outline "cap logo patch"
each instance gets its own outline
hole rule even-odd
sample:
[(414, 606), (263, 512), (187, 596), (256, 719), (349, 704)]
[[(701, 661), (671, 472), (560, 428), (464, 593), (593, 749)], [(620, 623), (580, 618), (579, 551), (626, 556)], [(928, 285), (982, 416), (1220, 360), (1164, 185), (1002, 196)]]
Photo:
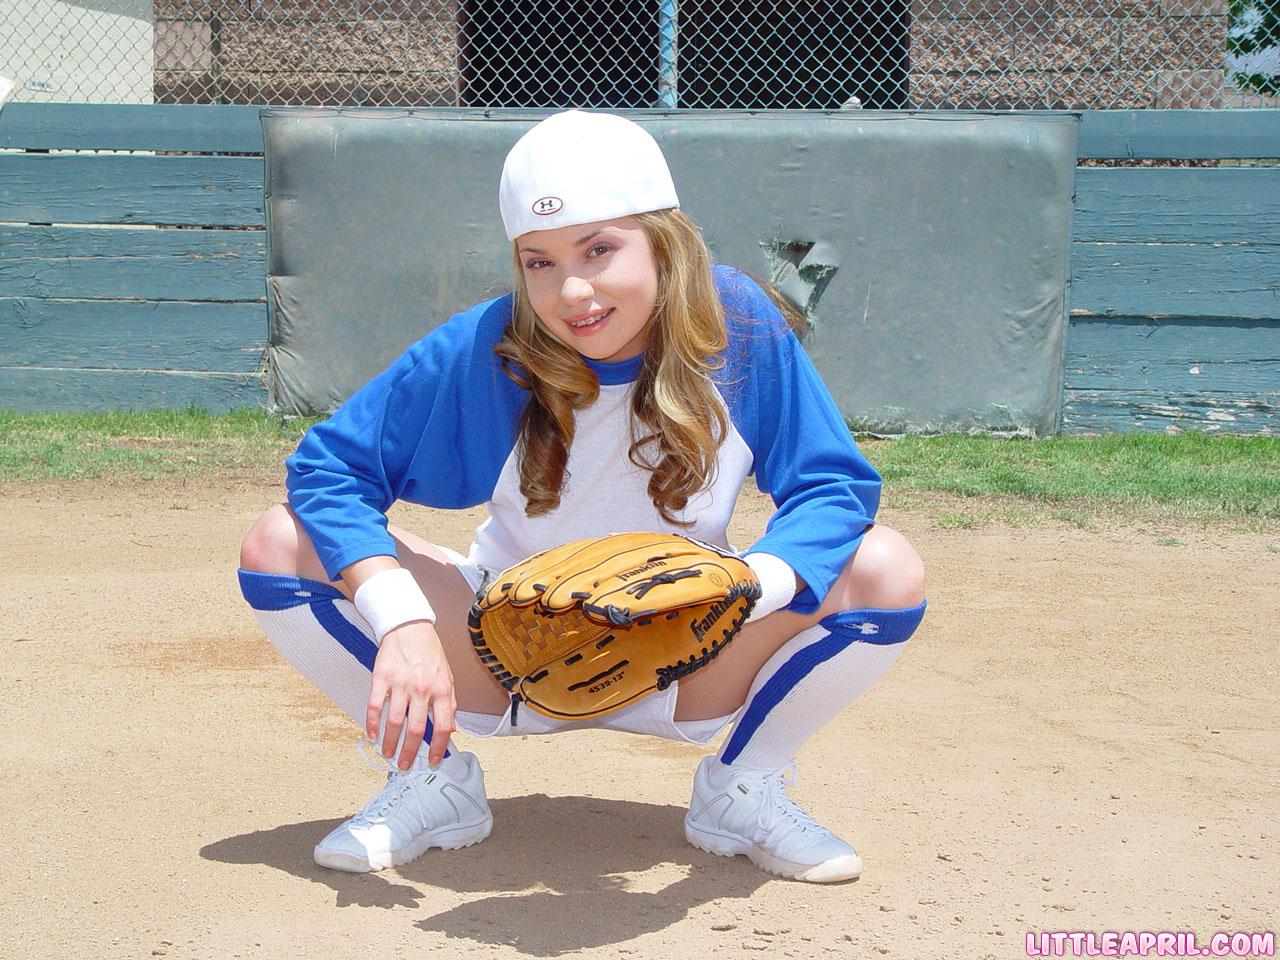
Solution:
[(538, 199), (532, 204), (532, 212), (541, 216), (548, 216), (559, 212), (563, 207), (563, 202), (559, 197), (549, 196)]

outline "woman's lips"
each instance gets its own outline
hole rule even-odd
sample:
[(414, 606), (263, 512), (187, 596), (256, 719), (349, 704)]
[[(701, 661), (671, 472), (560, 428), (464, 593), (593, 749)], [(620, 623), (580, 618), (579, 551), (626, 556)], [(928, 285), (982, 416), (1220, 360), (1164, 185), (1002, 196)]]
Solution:
[(586, 336), (595, 333), (604, 326), (613, 313), (614, 308), (610, 308), (584, 321), (580, 320), (576, 321), (565, 321), (567, 328), (576, 336)]

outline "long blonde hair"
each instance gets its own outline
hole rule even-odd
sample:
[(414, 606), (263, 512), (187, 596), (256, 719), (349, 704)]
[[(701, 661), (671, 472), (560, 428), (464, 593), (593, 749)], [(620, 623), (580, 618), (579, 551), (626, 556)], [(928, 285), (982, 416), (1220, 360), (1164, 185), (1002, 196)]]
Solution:
[[(711, 276), (711, 259), (697, 225), (677, 209), (634, 215), (650, 241), (657, 267), (658, 291), (641, 370), (631, 392), (632, 436), (628, 459), (651, 474), (647, 491), (658, 512), (669, 524), (691, 525), (675, 516), (712, 477), (718, 448), (727, 434), (727, 416), (712, 379), (727, 343), (726, 318)], [(518, 451), (520, 487), (529, 517), (547, 514), (559, 505), (574, 428), (574, 412), (592, 404), (599, 397), (599, 379), (576, 351), (556, 338), (540, 323), (530, 304), (518, 251), (514, 255), (515, 288), (512, 320), (495, 349), (509, 377), (531, 393), (519, 426)]]

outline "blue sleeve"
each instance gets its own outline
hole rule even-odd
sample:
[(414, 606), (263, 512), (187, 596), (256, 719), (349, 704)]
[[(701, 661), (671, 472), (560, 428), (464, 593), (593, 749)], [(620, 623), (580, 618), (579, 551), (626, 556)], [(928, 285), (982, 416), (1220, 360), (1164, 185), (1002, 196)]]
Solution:
[[(492, 351), (510, 315), (510, 297), (481, 304), (451, 319), (409, 348), (388, 369), (354, 393), (331, 417), (310, 429), (286, 464), (287, 500), (309, 535), (330, 579), (336, 579), (343, 568), (372, 555), (395, 555), (394, 543), (387, 530), (386, 510), (398, 499), (441, 508), (465, 508), (487, 501), (514, 442), (525, 395), (503, 371)], [(464, 410), (471, 425), (484, 424), (484, 429), (467, 431), (461, 417)]]
[(730, 343), (722, 376), (722, 389), (735, 425), (754, 455), (754, 475), (761, 490), (770, 494), (777, 507), (763, 536), (745, 552), (770, 553), (786, 561), (807, 584), (786, 609), (807, 614), (817, 609), (872, 524), (879, 501), (882, 479), (858, 449), (849, 429), (821, 377), (771, 301), (749, 277), (724, 267), (715, 267), (716, 280), (728, 316)]

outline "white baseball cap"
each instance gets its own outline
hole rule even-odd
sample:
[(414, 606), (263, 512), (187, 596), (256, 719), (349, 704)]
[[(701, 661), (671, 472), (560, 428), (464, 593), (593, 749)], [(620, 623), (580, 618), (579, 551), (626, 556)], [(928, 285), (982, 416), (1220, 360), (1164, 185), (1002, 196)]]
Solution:
[(504, 164), (499, 191), (499, 204), (508, 240), (532, 231), (564, 227), (680, 206), (667, 163), (656, 140), (638, 124), (618, 115), (571, 110), (550, 116), (526, 132), (511, 149)]

